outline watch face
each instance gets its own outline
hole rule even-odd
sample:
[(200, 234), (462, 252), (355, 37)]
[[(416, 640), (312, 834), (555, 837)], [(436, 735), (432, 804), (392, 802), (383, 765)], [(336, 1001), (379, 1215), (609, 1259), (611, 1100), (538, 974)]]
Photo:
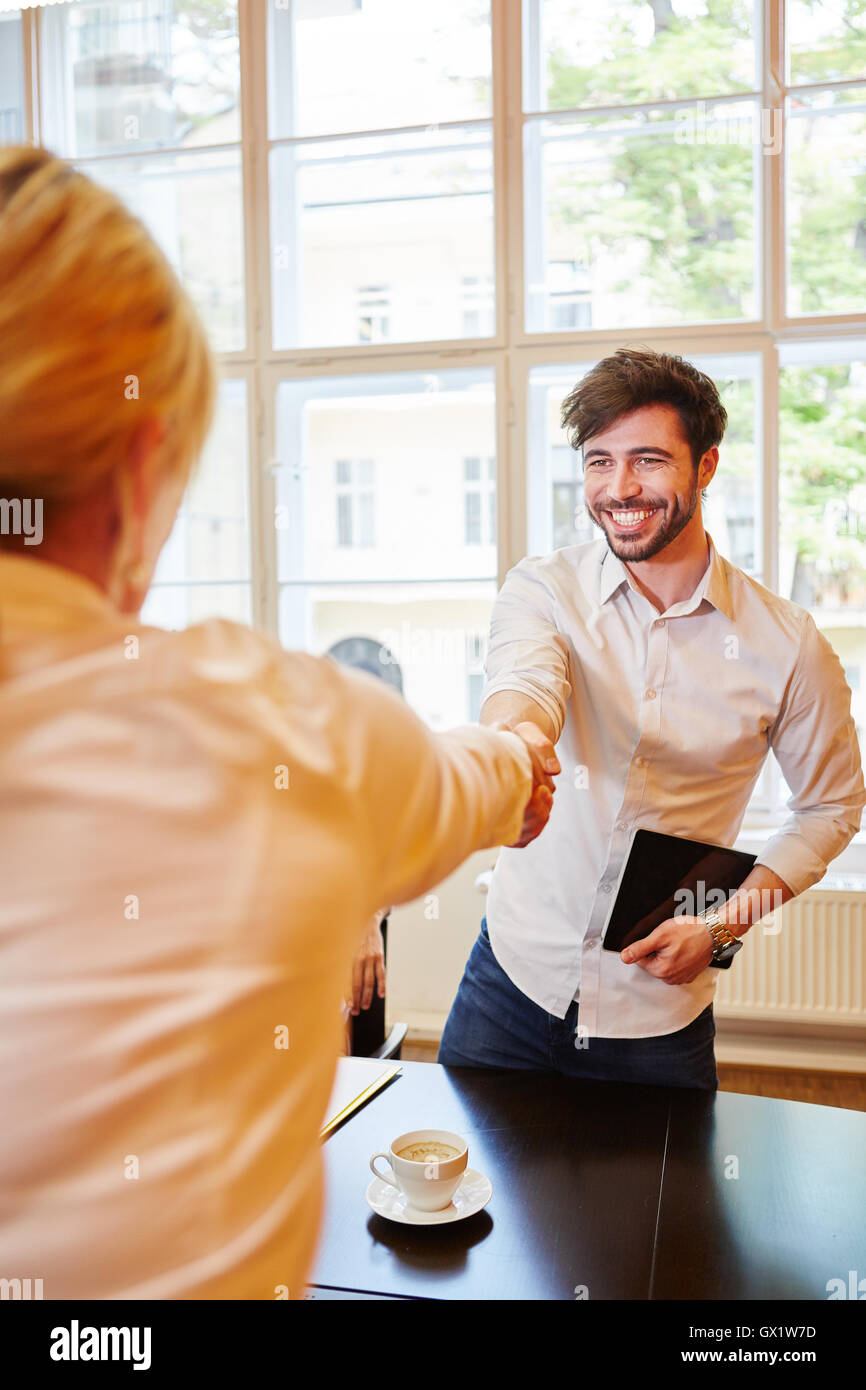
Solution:
[(715, 953), (715, 958), (721, 960), (726, 960), (731, 958), (740, 948), (742, 943), (738, 941), (733, 941), (722, 947), (722, 949)]

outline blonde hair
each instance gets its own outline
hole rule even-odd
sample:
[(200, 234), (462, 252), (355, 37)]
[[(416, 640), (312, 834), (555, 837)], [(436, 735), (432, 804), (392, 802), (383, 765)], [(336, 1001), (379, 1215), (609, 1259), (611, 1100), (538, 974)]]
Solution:
[(132, 435), (141, 420), (152, 414), (167, 420), (170, 466), (188, 477), (209, 432), (216, 403), (217, 369), (202, 322), (169, 263), (140, 220), (113, 195), (43, 147), (22, 145), (0, 147), (0, 493), (37, 497), (59, 504), (85, 495), (122, 464)]

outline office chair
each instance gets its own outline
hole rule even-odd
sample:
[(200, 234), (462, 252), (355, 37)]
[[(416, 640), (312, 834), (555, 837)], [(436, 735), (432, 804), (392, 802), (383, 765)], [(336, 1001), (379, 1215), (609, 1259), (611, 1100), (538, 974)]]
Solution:
[[(400, 1060), (402, 1047), (407, 1031), (407, 1023), (394, 1023), (386, 1039), (385, 1030), (385, 1000), (375, 992), (369, 1008), (350, 1018), (351, 1046), (350, 1055), (385, 1060)], [(387, 977), (387, 917), (382, 919), (381, 930), (385, 949), (386, 971)]]

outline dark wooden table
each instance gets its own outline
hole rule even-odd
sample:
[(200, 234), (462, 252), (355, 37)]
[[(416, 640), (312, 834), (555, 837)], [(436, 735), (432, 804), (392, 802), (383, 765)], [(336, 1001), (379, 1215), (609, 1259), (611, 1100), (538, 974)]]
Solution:
[[(776, 1099), (438, 1066), (430, 1063), (403, 1063), (403, 1072), (327, 1140), (324, 1149), (327, 1188), (325, 1220), (308, 1298), (377, 1297), (453, 1299), (634, 1299), (827, 1300), (829, 1279), (866, 1276), (866, 1114)], [(491, 1178), (493, 1196), (484, 1211), (452, 1225), (417, 1228), (390, 1222), (374, 1213), (365, 1202), (369, 1156), (402, 1132), (426, 1126), (463, 1133), (469, 1143), (469, 1165)]]

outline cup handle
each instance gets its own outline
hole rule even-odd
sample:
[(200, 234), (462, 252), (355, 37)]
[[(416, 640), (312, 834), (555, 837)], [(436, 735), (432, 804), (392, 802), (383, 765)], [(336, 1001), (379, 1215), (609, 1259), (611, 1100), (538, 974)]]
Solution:
[[(370, 1168), (376, 1177), (400, 1191), (402, 1190), (394, 1179), (393, 1169), (390, 1168), (389, 1154), (380, 1151), (373, 1155), (370, 1160)], [(376, 1161), (380, 1157), (389, 1163), (389, 1169), (391, 1176), (387, 1177), (380, 1173), (375, 1165)]]

